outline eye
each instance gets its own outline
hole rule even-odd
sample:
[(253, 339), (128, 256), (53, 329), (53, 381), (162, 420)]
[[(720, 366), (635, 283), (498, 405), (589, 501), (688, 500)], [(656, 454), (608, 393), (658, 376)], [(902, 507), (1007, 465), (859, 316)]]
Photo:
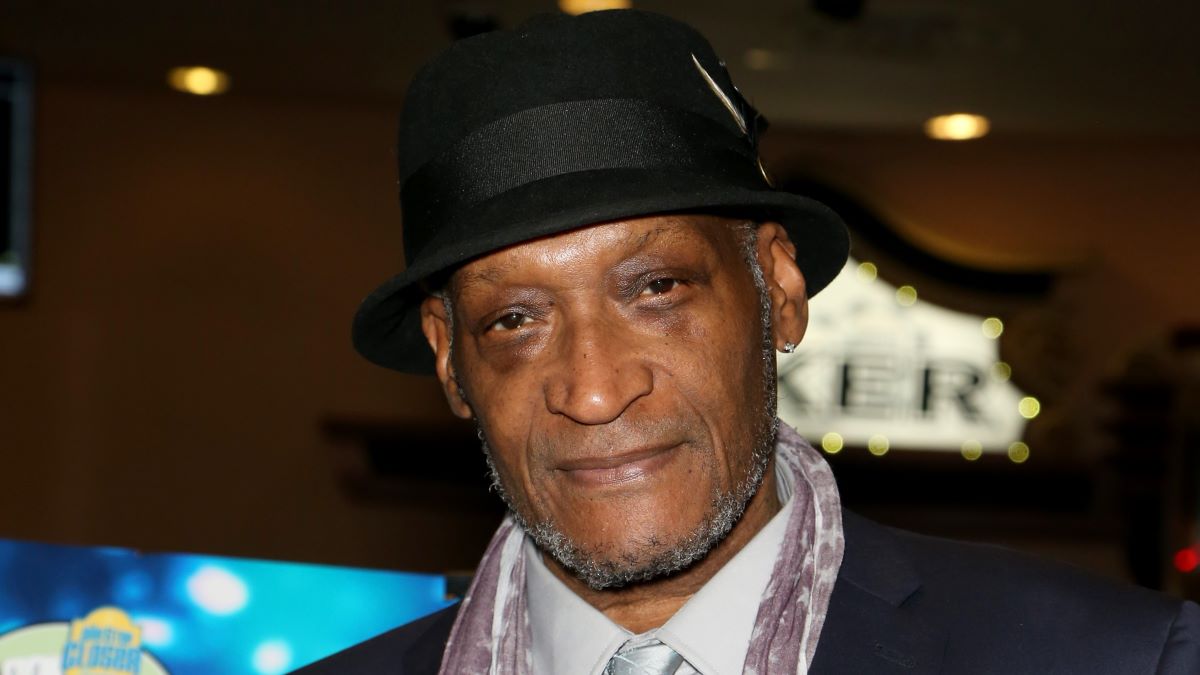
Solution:
[(509, 331), (514, 330), (528, 323), (532, 319), (528, 316), (517, 312), (511, 312), (504, 315), (489, 326), (488, 330), (505, 331)]
[(668, 278), (661, 278), (650, 282), (642, 291), (641, 295), (659, 295), (664, 294), (676, 288), (681, 283), (678, 279)]

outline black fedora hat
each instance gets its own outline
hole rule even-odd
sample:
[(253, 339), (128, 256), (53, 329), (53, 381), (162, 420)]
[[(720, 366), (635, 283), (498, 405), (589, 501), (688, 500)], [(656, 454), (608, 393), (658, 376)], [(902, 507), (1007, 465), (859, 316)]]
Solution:
[(400, 125), (399, 166), (406, 269), (375, 290), (360, 306), (353, 324), (355, 349), (374, 363), (409, 373), (433, 373), (433, 359), (420, 328), (419, 307), (426, 291), (421, 282), (482, 255), (524, 241), (618, 218), (684, 211), (733, 213), (782, 223), (797, 248), (797, 260), (812, 296), (836, 277), (848, 255), (848, 234), (838, 215), (814, 200), (773, 189), (758, 157), (758, 139), (766, 121), (743, 99), (708, 42), (691, 27), (664, 16), (635, 10), (611, 10), (575, 16), (537, 16), (514, 30), (487, 33), (457, 42), (424, 67), (409, 86)]

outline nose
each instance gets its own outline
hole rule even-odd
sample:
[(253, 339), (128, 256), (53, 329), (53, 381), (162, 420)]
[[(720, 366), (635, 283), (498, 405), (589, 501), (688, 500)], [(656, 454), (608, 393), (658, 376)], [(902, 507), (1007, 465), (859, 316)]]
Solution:
[(619, 328), (603, 321), (579, 322), (558, 336), (556, 364), (548, 369), (545, 382), (546, 405), (550, 412), (563, 415), (580, 424), (593, 425), (605, 424), (615, 420), (636, 401), (653, 390), (653, 373), (637, 347), (636, 340), (622, 334)]

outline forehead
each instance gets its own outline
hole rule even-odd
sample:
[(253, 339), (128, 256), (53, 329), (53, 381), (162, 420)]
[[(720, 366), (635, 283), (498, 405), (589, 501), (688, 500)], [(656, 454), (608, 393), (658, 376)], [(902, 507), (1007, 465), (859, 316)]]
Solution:
[(718, 255), (736, 249), (735, 225), (742, 221), (716, 216), (692, 214), (676, 214), (639, 217), (595, 224), (560, 234), (533, 240), (505, 248), (475, 260), (457, 270), (451, 280), (457, 291), (479, 285), (495, 284), (514, 274), (533, 269), (551, 269), (566, 274), (587, 264), (613, 262), (642, 253), (692, 255)]

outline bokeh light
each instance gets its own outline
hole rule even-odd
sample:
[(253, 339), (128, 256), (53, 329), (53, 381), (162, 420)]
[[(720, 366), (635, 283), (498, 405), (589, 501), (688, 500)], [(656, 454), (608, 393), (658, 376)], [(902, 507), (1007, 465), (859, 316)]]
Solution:
[(283, 640), (268, 640), (258, 645), (252, 655), (252, 665), (256, 673), (264, 675), (279, 675), (289, 670), (292, 664), (293, 654), (290, 644)]
[(917, 290), (912, 285), (903, 285), (896, 290), (896, 301), (903, 306), (912, 306), (916, 302), (918, 297)]
[(1010, 365), (1003, 361), (998, 361), (992, 366), (991, 373), (994, 379), (1001, 382), (1006, 382), (1012, 377), (1012, 369)]
[(169, 646), (174, 642), (175, 632), (173, 624), (169, 621), (160, 617), (143, 615), (134, 617), (134, 621), (141, 631), (142, 640), (146, 645), (158, 649)]
[(859, 279), (865, 282), (870, 282), (875, 280), (878, 275), (878, 270), (876, 264), (869, 262), (861, 262), (857, 269), (857, 275)]
[(868, 450), (872, 455), (879, 456), (885, 455), (888, 451), (890, 447), (889, 439), (882, 435), (873, 435), (868, 440)]
[(969, 461), (973, 461), (977, 460), (982, 456), (983, 452), (982, 444), (976, 440), (968, 440), (963, 443), (961, 447), (961, 453), (964, 458)]
[(985, 116), (967, 113), (954, 113), (932, 117), (926, 121), (924, 128), (928, 137), (938, 140), (951, 140), (956, 141), (969, 140), (984, 137), (990, 130), (990, 122)]
[(835, 432), (828, 432), (822, 436), (821, 443), (822, 447), (828, 454), (836, 454), (844, 448), (844, 440), (842, 436)]
[(1189, 547), (1179, 551), (1175, 554), (1173, 562), (1177, 570), (1183, 573), (1193, 573), (1200, 565), (1200, 552), (1197, 551), (1197, 547)]
[(229, 76), (222, 71), (204, 66), (185, 66), (171, 69), (168, 74), (168, 82), (172, 88), (185, 93), (202, 96), (207, 96), (221, 94), (228, 90), (230, 81)]
[(1018, 411), (1021, 416), (1027, 419), (1032, 419), (1038, 416), (1041, 410), (1041, 404), (1037, 398), (1030, 396), (1026, 396), (1019, 401), (1018, 406)]
[(985, 337), (992, 339), (998, 339), (1002, 334), (1004, 330), (1004, 324), (999, 318), (993, 317), (985, 318), (981, 325), (981, 329)]
[(1009, 459), (1014, 463), (1021, 464), (1028, 460), (1030, 456), (1030, 448), (1025, 442), (1018, 441), (1011, 444), (1007, 451)]
[(152, 590), (152, 581), (149, 575), (143, 572), (130, 572), (119, 577), (114, 584), (113, 593), (114, 599), (120, 604), (131, 604), (139, 602), (148, 596)]
[(196, 605), (214, 615), (225, 616), (241, 611), (249, 602), (249, 591), (244, 581), (224, 568), (213, 565), (207, 565), (200, 568), (187, 579), (186, 588), (188, 595)]

